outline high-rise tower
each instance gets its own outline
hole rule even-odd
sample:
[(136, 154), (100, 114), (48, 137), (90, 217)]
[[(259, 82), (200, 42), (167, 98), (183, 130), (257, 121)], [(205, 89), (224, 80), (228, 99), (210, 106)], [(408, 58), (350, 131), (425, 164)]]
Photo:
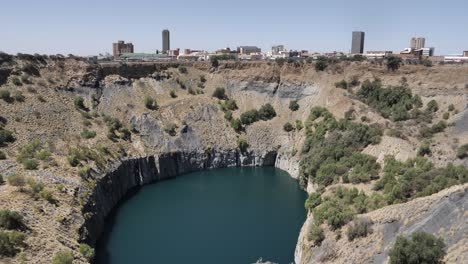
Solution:
[(167, 53), (168, 50), (170, 50), (170, 34), (169, 30), (166, 29), (162, 31), (162, 51), (163, 53)]
[(356, 31), (354, 32), (352, 32), (352, 41), (351, 54), (363, 54), (364, 50), (364, 46), (365, 34), (364, 32)]

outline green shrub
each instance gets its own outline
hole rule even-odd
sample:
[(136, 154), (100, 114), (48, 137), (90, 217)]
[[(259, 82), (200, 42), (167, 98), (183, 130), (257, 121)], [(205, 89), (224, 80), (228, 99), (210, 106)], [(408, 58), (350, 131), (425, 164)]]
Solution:
[(214, 90), (216, 91), (214, 91), (212, 96), (217, 98), (221, 100), (227, 99), (226, 92), (225, 94), (225, 89), (220, 87), (219, 87)]
[(95, 138), (96, 137), (96, 133), (95, 131), (87, 130), (89, 129), (84, 129), (81, 133), (81, 137), (86, 138), (84, 139), (88, 139)]
[(233, 117), (232, 116), (232, 112), (230, 110), (226, 110), (228, 111), (225, 111), (224, 118), (229, 121), (231, 121)]
[(13, 96), (14, 99), (18, 102), (23, 102), (25, 101), (25, 97), (22, 93), (21, 91), (16, 91)]
[(1, 186), (4, 182), (4, 179), (2, 174), (0, 174), (0, 184)]
[(234, 111), (238, 109), (238, 107), (235, 100), (231, 99), (225, 101), (220, 103), (221, 107), (222, 110), (224, 111), (231, 110), (229, 111)]
[(450, 104), (448, 107), (448, 111), (451, 112), (455, 110), (455, 108), (454, 104)]
[(88, 260), (92, 260), (94, 258), (95, 252), (93, 248), (86, 244), (82, 243), (79, 248), (80, 254)]
[(77, 109), (86, 110), (86, 108), (84, 104), (84, 98), (80, 96), (76, 96), (74, 100), (74, 104)]
[(176, 133), (177, 125), (173, 123), (168, 123), (170, 124), (166, 124), (164, 128), (164, 131), (171, 136), (176, 136), (177, 132)]
[(6, 158), (6, 154), (2, 151), (0, 151), (0, 160), (5, 160)]
[(381, 82), (378, 80), (371, 82), (367, 79), (361, 86), (357, 93), (357, 95), (360, 99), (371, 107), (375, 109), (385, 118), (389, 118), (395, 121), (399, 121), (406, 120), (410, 118), (408, 111), (416, 107), (420, 104), (420, 98), (412, 95), (411, 89), (402, 86), (398, 87), (393, 87), (383, 88)]
[(0, 127), (0, 147), (6, 145), (6, 143), (12, 143), (16, 140), (14, 136), (13, 137), (13, 132), (4, 129)]
[(430, 100), (432, 101), (429, 101), (426, 107), (426, 111), (433, 113), (438, 111), (439, 109), (438, 103), (434, 100)]
[(309, 241), (313, 241), (315, 245), (320, 245), (323, 240), (325, 239), (325, 235), (323, 230), (319, 225), (313, 224), (312, 224), (308, 233), (308, 235), (307, 237)]
[(450, 116), (450, 114), (451, 113), (447, 112), (443, 114), (443, 118), (444, 120), (448, 120)]
[(259, 120), (259, 115), (257, 110), (253, 109), (254, 110), (245, 111), (247, 112), (242, 113), (240, 117), (240, 121), (245, 125), (249, 125)]
[(304, 128), (303, 124), (301, 120), (297, 120), (295, 121), (296, 127), (296, 129), (299, 131), (303, 129)]
[(7, 181), (9, 185), (13, 186), (18, 187), (21, 189), (26, 185), (26, 181), (25, 177), (19, 174), (14, 174), (7, 177)]
[(146, 108), (152, 110), (157, 110), (159, 107), (155, 99), (149, 96), (145, 96), (144, 103)]
[(322, 201), (321, 196), (319, 193), (315, 192), (310, 194), (309, 195), (305, 203), (305, 208), (310, 211), (321, 204)]
[(19, 248), (25, 246), (24, 241), (26, 236), (22, 233), (17, 231), (12, 231), (8, 232), (4, 231), (0, 231), (0, 256), (12, 257), (16, 255), (20, 250)]
[(314, 219), (317, 225), (321, 224), (326, 220), (331, 229), (334, 230), (338, 229), (353, 219), (355, 213), (354, 213), (349, 206), (345, 205), (341, 202), (336, 199), (329, 199), (324, 201), (317, 207), (313, 211)]
[(13, 97), (12, 99), (10, 91), (6, 90), (0, 90), (0, 98), (6, 102), (10, 103), (13, 102)]
[(177, 96), (176, 92), (174, 91), (176, 90), (171, 90), (170, 93), (170, 97), (172, 98), (176, 98)]
[(429, 156), (433, 153), (432, 152), (430, 148), (430, 145), (426, 143), (422, 145), (421, 145), (419, 149), (418, 150), (417, 155), (423, 157), (427, 155), (428, 156)]
[(37, 169), (39, 164), (38, 163), (35, 159), (24, 159), (22, 163), (23, 167), (27, 170), (35, 170)]
[(31, 195), (35, 200), (39, 199), (41, 191), (45, 190), (44, 189), (44, 185), (41, 183), (36, 182), (33, 178), (28, 178), (27, 180), (27, 184), (28, 184), (31, 190)]
[(321, 60), (319, 59), (315, 64), (315, 68), (316, 72), (324, 71), (328, 66), (328, 64), (325, 60)]
[(361, 237), (365, 237), (370, 233), (373, 231), (371, 229), (372, 223), (369, 219), (363, 218), (359, 218), (352, 222), (349, 226), (347, 230), (347, 236), (349, 241), (352, 241), (357, 238)]
[(386, 64), (388, 70), (395, 71), (399, 69), (402, 62), (401, 58), (393, 56), (392, 56), (388, 58)]
[(284, 131), (289, 132), (293, 131), (294, 130), (294, 126), (290, 123), (288, 122), (286, 123), (285, 123), (283, 127)]
[(461, 146), (457, 149), (457, 156), (459, 159), (463, 159), (467, 157), (468, 157), (468, 144), (465, 144)]
[(52, 259), (52, 264), (72, 264), (72, 263), (74, 259), (72, 252), (68, 251), (59, 251), (61, 252), (56, 253)]
[(248, 141), (247, 143), (246, 139), (241, 137), (242, 138), (238, 138), (237, 143), (238, 147), (242, 153), (245, 153), (247, 150), (249, 146)]
[(7, 210), (9, 209), (0, 209), (0, 227), (4, 229), (12, 230), (16, 229), (20, 229), (24, 227), (23, 218), (18, 212)]
[(336, 82), (335, 85), (336, 88), (346, 89), (345, 90), (348, 88), (348, 83), (344, 80), (339, 81), (341, 82)]
[(178, 68), (179, 72), (183, 74), (187, 74), (188, 72), (187, 68), (184, 66), (180, 65)]
[(43, 189), (45, 190), (42, 190), (39, 194), (41, 198), (52, 204), (55, 204), (57, 202), (54, 197), (51, 191), (49, 190)]
[(299, 105), (297, 100), (293, 100), (292, 101), (291, 100), (289, 104), (289, 108), (291, 111), (295, 111), (299, 110), (300, 106), (301, 105)]
[(242, 130), (242, 123), (240, 119), (236, 118), (236, 119), (231, 120), (231, 127), (237, 132), (243, 131)]
[(268, 103), (260, 107), (259, 112), (258, 110), (258, 115), (259, 119), (264, 120), (269, 120), (275, 117), (276, 115), (276, 113), (272, 105)]
[(446, 253), (445, 248), (446, 246), (443, 239), (435, 237), (434, 235), (420, 231), (416, 231), (411, 235), (411, 239), (408, 239), (402, 236), (398, 236), (393, 247), (389, 252), (390, 260), (390, 264), (401, 264), (424, 263), (443, 263), (442, 261)]

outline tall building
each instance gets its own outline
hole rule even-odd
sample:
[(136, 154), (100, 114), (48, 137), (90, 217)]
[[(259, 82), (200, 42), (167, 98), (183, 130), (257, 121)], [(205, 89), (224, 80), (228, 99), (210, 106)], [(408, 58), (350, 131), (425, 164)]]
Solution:
[(413, 49), (420, 49), (425, 47), (425, 38), (421, 37), (412, 37), (410, 43), (410, 47)]
[(122, 53), (134, 53), (134, 47), (132, 43), (125, 43), (125, 42), (120, 40), (116, 43), (113, 43), (113, 55), (114, 59), (118, 59)]
[(238, 53), (241, 54), (249, 55), (253, 53), (260, 53), (261, 51), (261, 49), (255, 46), (241, 46), (237, 48)]
[(278, 55), (282, 52), (285, 52), (286, 50), (284, 45), (276, 45), (278, 46), (273, 46), (271, 50), (272, 55)]
[(360, 31), (354, 31), (356, 32), (352, 32), (352, 41), (351, 54), (363, 54), (364, 50), (364, 47), (365, 33)]
[(166, 29), (162, 31), (162, 51), (164, 54), (168, 52), (170, 49), (170, 34), (169, 30)]

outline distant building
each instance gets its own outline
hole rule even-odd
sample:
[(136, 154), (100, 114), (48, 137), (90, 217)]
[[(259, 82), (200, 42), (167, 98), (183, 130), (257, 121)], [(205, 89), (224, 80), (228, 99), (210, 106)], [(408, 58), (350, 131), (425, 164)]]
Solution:
[(364, 50), (365, 33), (364, 32), (356, 31), (354, 32), (352, 32), (352, 41), (351, 54), (363, 54)]
[(261, 53), (261, 49), (255, 46), (241, 46), (237, 48), (238, 53), (244, 55), (249, 55), (255, 53)]
[(416, 52), (420, 52), (421, 54), (421, 56), (429, 57), (434, 55), (435, 48), (431, 47), (429, 48), (422, 48), (418, 50), (416, 50)]
[(463, 51), (463, 57), (468, 57), (468, 51)]
[(172, 50), (168, 50), (167, 52), (168, 56), (172, 57), (176, 57), (180, 55), (180, 49), (178, 48), (179, 49)]
[(389, 57), (393, 55), (393, 52), (391, 51), (367, 51), (365, 55), (368, 59), (384, 59)]
[(170, 49), (170, 34), (169, 30), (166, 29), (162, 31), (162, 53), (167, 53)]
[(278, 46), (273, 46), (271, 50), (271, 54), (274, 55), (279, 55), (284, 52), (286, 51), (285, 46), (283, 45), (276, 45)]
[(421, 37), (412, 37), (410, 43), (410, 47), (413, 49), (421, 49), (425, 47), (425, 38)]
[(134, 47), (132, 43), (126, 43), (123, 41), (118, 41), (117, 43), (113, 43), (113, 55), (114, 59), (118, 59), (122, 53), (134, 53)]

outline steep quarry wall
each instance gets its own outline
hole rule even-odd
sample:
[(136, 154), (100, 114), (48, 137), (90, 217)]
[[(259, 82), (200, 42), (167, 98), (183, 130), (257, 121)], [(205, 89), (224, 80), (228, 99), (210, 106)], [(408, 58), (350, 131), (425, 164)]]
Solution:
[(106, 174), (98, 175), (97, 183), (87, 203), (83, 208), (83, 214), (85, 217), (85, 221), (80, 229), (80, 239), (93, 245), (97, 241), (103, 230), (105, 223), (105, 219), (112, 210), (126, 195), (129, 191), (147, 184), (176, 177), (180, 175), (201, 170), (231, 167), (256, 166), (274, 166), (276, 161), (277, 152), (272, 151), (241, 153), (236, 150), (228, 150), (217, 152), (213, 151), (207, 153), (202, 151), (198, 152), (196, 151), (187, 153), (181, 152), (165, 153), (165, 154), (122, 160), (112, 166)]

